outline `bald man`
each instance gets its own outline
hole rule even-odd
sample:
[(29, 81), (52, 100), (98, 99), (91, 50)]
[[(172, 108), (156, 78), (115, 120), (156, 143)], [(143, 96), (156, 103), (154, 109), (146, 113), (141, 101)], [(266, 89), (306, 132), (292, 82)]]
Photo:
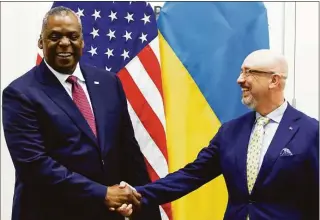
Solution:
[[(135, 188), (142, 196), (142, 205), (151, 204), (163, 204), (177, 199), (195, 190), (221, 174), (224, 176), (229, 194), (229, 198), (224, 220), (314, 220), (319, 219), (318, 211), (319, 207), (319, 133), (318, 121), (293, 108), (284, 98), (284, 91), (288, 70), (287, 63), (284, 57), (269, 50), (258, 50), (247, 56), (242, 65), (240, 74), (237, 81), (242, 90), (242, 102), (254, 111), (246, 114), (221, 126), (218, 132), (210, 142), (209, 146), (202, 149), (194, 162), (188, 164), (183, 168), (153, 183)], [(125, 205), (117, 210), (123, 214), (129, 213), (130, 209)]]

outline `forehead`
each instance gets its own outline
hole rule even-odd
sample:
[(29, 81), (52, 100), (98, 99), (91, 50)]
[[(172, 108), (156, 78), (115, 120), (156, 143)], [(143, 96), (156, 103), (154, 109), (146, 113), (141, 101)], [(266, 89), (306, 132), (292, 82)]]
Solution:
[(62, 15), (52, 15), (48, 17), (48, 20), (46, 28), (47, 31), (76, 31), (80, 32), (80, 25), (77, 18), (72, 14), (70, 13)]
[(251, 54), (253, 55), (249, 55), (244, 61), (242, 65), (242, 68), (250, 68), (260, 70), (264, 70), (266, 71), (272, 69), (276, 66), (275, 58), (272, 56), (268, 54)]

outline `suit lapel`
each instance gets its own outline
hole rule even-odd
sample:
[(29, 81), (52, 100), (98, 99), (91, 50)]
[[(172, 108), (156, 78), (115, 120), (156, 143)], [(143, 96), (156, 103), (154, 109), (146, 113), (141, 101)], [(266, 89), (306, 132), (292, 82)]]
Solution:
[(280, 154), (281, 151), (294, 136), (299, 129), (299, 126), (294, 122), (301, 117), (300, 113), (288, 104), (288, 106), (285, 112), (276, 132), (264, 157), (263, 162), (256, 181), (256, 185), (257, 185), (261, 184), (266, 177), (271, 171), (273, 166), (278, 158), (279, 158)]
[(81, 70), (84, 76), (86, 83), (86, 84), (90, 98), (94, 113), (98, 136), (98, 142), (100, 147), (103, 152), (104, 150), (105, 142), (105, 138), (104, 138), (106, 133), (105, 128), (105, 123), (106, 125), (108, 119), (106, 114), (107, 110), (106, 108), (107, 104), (111, 105), (111, 102), (107, 101), (108, 97), (106, 93), (105, 95), (106, 90), (104, 90), (104, 82), (100, 78), (99, 74), (97, 74), (95, 70), (90, 67), (83, 65), (80, 64)]
[(42, 61), (37, 72), (37, 76), (38, 80), (42, 83), (42, 88), (47, 95), (51, 99), (69, 116), (79, 129), (85, 133), (93, 142), (98, 147), (97, 140), (88, 124), (82, 114), (64, 88), (59, 81), (54, 75), (47, 67), (45, 63)]
[(236, 144), (236, 149), (240, 149), (236, 152), (236, 162), (238, 171), (240, 175), (241, 182), (245, 183), (240, 185), (246, 186), (244, 190), (248, 191), (247, 187), (246, 166), (247, 153), (248, 145), (252, 129), (255, 119), (255, 112), (250, 112), (247, 117), (244, 118), (242, 122), (240, 122), (242, 125), (238, 132), (242, 132), (239, 136), (239, 140)]

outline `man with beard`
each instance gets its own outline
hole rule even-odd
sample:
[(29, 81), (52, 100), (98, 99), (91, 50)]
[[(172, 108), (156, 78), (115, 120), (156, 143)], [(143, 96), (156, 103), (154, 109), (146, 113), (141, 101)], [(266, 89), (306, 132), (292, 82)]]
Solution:
[[(141, 185), (150, 182), (142, 154), (135, 138), (133, 129), (128, 112), (125, 94), (119, 79), (115, 74), (89, 66), (79, 62), (84, 46), (81, 21), (73, 11), (64, 7), (58, 7), (50, 10), (44, 17), (41, 34), (38, 43), (39, 48), (43, 50), (44, 58), (40, 65), (33, 68), (25, 74), (12, 82), (3, 92), (3, 124), (5, 137), (16, 171), (16, 180), (14, 194), (12, 220), (119, 220), (124, 218), (118, 213), (109, 211), (109, 209), (119, 207), (125, 200), (134, 205), (139, 205), (139, 198), (133, 197), (131, 189), (120, 189), (117, 184), (123, 179), (133, 185)], [(132, 218), (138, 220), (161, 219), (158, 206), (153, 206), (140, 211)]]
[[(286, 219), (295, 220), (319, 220), (319, 133), (318, 121), (293, 108), (284, 98), (284, 91), (288, 70), (287, 63), (284, 57), (269, 50), (258, 50), (248, 55), (242, 65), (240, 74), (237, 81), (242, 90), (242, 102), (253, 110), (253, 111), (222, 125), (208, 147), (202, 149), (194, 162), (188, 164), (183, 168), (153, 183), (137, 187), (136, 197), (142, 195), (142, 205), (161, 204), (175, 200), (195, 190), (209, 181), (222, 174), (225, 179), (229, 197), (224, 219), (229, 220), (282, 220)], [(126, 204), (117, 209), (124, 214), (128, 212)], [(126, 188), (126, 184), (121, 183), (121, 187)]]

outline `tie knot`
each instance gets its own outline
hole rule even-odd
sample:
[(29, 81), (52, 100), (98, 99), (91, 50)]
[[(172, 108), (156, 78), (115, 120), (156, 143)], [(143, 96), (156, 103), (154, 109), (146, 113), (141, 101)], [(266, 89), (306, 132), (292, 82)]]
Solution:
[(72, 84), (78, 83), (77, 82), (77, 77), (72, 75), (70, 75), (67, 79), (66, 81)]
[(263, 117), (259, 117), (257, 120), (257, 125), (261, 125), (264, 126), (271, 120), (269, 118)]

